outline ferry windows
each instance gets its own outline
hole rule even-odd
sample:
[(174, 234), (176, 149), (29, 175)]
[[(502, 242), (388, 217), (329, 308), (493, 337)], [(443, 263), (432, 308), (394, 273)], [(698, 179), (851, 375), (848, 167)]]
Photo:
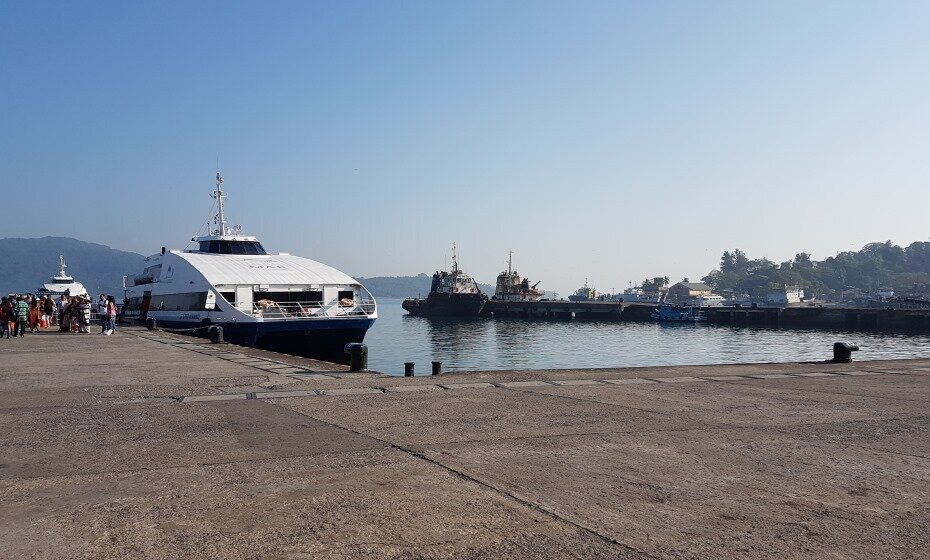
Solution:
[(264, 255), (267, 254), (261, 243), (254, 241), (213, 240), (200, 242), (200, 252), (216, 254)]
[(228, 302), (232, 304), (235, 302), (235, 292), (220, 292), (220, 295)]
[(207, 292), (197, 292), (195, 293), (169, 294), (157, 295), (151, 296), (151, 300), (150, 305), (152, 309), (171, 311), (204, 311), (207, 301)]

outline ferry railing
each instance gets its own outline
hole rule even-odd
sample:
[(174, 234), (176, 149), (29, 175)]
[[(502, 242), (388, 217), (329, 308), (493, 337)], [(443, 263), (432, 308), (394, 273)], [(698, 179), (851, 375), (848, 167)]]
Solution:
[(269, 300), (263, 300), (253, 303), (252, 313), (256, 316), (268, 320), (288, 320), (314, 318), (353, 317), (367, 316), (376, 310), (375, 300), (367, 298), (358, 299), (344, 299), (337, 302), (324, 303), (319, 301), (301, 302), (277, 302)]

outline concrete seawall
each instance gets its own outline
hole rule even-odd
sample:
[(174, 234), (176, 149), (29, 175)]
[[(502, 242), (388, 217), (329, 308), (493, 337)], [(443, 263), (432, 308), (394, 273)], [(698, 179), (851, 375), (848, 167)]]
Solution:
[(402, 379), (373, 374), (349, 374), (342, 366), (138, 329), (123, 329), (111, 337), (46, 333), (0, 343), (0, 536), (6, 558), (315, 558), (925, 558), (930, 542), (930, 360), (574, 370), (483, 372)]
[(756, 308), (712, 307), (706, 309), (709, 322), (721, 324), (785, 327), (857, 329), (873, 329), (887, 331), (930, 331), (930, 309), (812, 307), (811, 305), (797, 307), (760, 307)]

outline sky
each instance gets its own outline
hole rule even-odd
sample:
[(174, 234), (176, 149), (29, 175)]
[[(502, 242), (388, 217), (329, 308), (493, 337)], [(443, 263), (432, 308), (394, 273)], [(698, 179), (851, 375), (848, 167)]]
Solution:
[(442, 269), (457, 242), (462, 269), (491, 284), (513, 249), (515, 269), (544, 288), (567, 296), (586, 281), (606, 293), (653, 276), (698, 279), (716, 266), (724, 249), (781, 262), (804, 250), (818, 259), (885, 239), (904, 245), (930, 237), (930, 2), (683, 2), (498, 2), (3, 2), (0, 14), (0, 193), (20, 206), (0, 219), (0, 237), (69, 236), (143, 254), (183, 247), (214, 213), (210, 194), (217, 169), (224, 175), (228, 216), (270, 249), (313, 258), (357, 276), (408, 275)]

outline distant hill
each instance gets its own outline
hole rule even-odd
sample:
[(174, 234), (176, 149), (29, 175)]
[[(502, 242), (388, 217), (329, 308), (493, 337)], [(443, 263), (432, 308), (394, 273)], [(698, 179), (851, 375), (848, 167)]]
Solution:
[[(418, 276), (374, 277), (369, 278), (355, 277), (377, 298), (401, 298), (422, 296), (424, 297), (429, 293), (431, 285), (431, 276), (421, 272)], [(479, 288), (490, 297), (496, 289), (491, 285), (479, 283)]]
[(103, 245), (62, 237), (45, 237), (41, 238), (0, 238), (0, 294), (33, 292), (59, 271), (59, 255), (63, 255), (68, 266), (67, 272), (86, 287), (91, 296), (101, 293), (112, 294), (122, 299), (122, 276), (141, 271), (144, 257), (135, 253), (116, 250)]

